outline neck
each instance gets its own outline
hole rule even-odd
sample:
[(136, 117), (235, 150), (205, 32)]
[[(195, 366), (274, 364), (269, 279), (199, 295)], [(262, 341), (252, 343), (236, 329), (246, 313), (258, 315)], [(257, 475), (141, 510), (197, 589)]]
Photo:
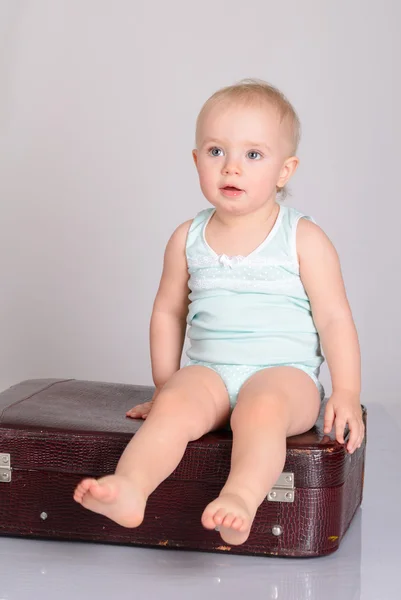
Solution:
[(278, 214), (280, 207), (275, 198), (258, 209), (252, 212), (242, 214), (240, 213), (227, 213), (216, 208), (213, 219), (226, 228), (233, 229), (239, 228), (244, 229), (264, 228), (270, 221), (275, 220)]

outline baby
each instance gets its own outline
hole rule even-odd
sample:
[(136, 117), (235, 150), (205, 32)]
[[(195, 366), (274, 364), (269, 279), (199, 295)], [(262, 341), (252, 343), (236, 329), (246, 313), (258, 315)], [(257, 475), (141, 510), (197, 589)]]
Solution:
[[(293, 107), (280, 91), (260, 80), (246, 80), (218, 91), (203, 105), (197, 120), (196, 145), (193, 155), (203, 194), (212, 207), (198, 213), (194, 219), (182, 223), (173, 233), (166, 247), (162, 276), (154, 304), (150, 327), (152, 373), (156, 388), (152, 401), (129, 410), (127, 417), (147, 419), (127, 446), (113, 474), (97, 480), (85, 479), (77, 487), (73, 498), (85, 507), (129, 528), (141, 525), (148, 496), (176, 469), (189, 443), (214, 430), (229, 425), (233, 436), (231, 470), (220, 495), (205, 508), (201, 520), (205, 529), (218, 529), (226, 544), (237, 545), (246, 542), (257, 510), (283, 471), (286, 454), (286, 438), (308, 431), (316, 423), (324, 393), (319, 377), (323, 348), (331, 374), (333, 391), (325, 413), (324, 432), (331, 432), (334, 422), (337, 442), (344, 444), (344, 430), (347, 423), (351, 432), (347, 448), (350, 454), (361, 445), (364, 435), (360, 397), (360, 355), (357, 335), (344, 286), (336, 250), (321, 228), (309, 217), (277, 201), (300, 163), (296, 155), (301, 125)], [(190, 343), (187, 364), (179, 368), (187, 324)]]

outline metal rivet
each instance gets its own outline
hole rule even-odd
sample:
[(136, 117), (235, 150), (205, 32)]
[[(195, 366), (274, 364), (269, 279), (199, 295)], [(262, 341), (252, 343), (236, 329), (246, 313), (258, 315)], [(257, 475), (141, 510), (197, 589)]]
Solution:
[(9, 476), (9, 475), (8, 473), (4, 473), (3, 472), (2, 477), (4, 480), (8, 480)]
[(291, 500), (293, 498), (293, 494), (291, 492), (287, 492), (285, 495), (285, 498), (289, 500)]
[(278, 536), (280, 536), (281, 535), (283, 531), (281, 526), (277, 525), (276, 525), (272, 527), (272, 531), (273, 535)]
[(46, 512), (42, 512), (40, 515), (40, 517), (42, 520), (46, 520), (48, 516)]
[(286, 478), (285, 478), (288, 483), (292, 482), (292, 476), (288, 475), (290, 476), (286, 476)]
[(269, 495), (270, 498), (276, 498), (277, 494), (276, 492), (270, 492)]
[(4, 455), (2, 459), (3, 463), (8, 463), (8, 458), (5, 456)]

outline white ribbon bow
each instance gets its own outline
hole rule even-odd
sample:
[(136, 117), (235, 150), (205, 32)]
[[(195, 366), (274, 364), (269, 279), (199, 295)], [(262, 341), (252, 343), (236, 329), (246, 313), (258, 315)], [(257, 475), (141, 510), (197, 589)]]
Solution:
[(219, 257), (219, 263), (226, 267), (232, 268), (233, 265), (232, 264), (231, 260), (227, 255), (223, 254)]
[(228, 257), (227, 255), (223, 254), (219, 257), (219, 261), (223, 266), (228, 267), (232, 269), (233, 267), (234, 266), (239, 264), (245, 258), (242, 256), (238, 256)]

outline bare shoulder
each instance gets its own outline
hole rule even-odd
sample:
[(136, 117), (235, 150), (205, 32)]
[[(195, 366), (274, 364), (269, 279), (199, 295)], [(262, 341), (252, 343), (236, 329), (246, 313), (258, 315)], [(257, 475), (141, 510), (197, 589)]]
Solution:
[(338, 254), (332, 242), (323, 230), (316, 224), (306, 219), (301, 219), (298, 224), (296, 241), (299, 260), (300, 277), (310, 301), (313, 315), (317, 328), (321, 329), (331, 318), (350, 313), (349, 305), (346, 295)]
[(297, 229), (296, 242), (298, 258), (300, 263), (316, 258), (324, 262), (326, 260), (338, 260), (337, 252), (331, 240), (330, 239), (320, 226), (304, 218), (300, 218)]
[(187, 235), (193, 219), (191, 219), (180, 224), (171, 235), (168, 241), (165, 249), (164, 260), (165, 264), (171, 263), (171, 266), (180, 267), (178, 266), (186, 267), (186, 252), (185, 254)]
[(158, 291), (155, 300), (154, 309), (164, 312), (167, 312), (180, 318), (185, 318), (188, 308), (188, 280), (189, 276), (188, 272), (186, 256), (186, 242), (187, 236), (192, 220), (192, 219), (183, 223), (176, 228), (170, 237), (165, 249), (162, 273)]
[(171, 244), (176, 247), (180, 247), (185, 248), (186, 241), (189, 229), (194, 219), (190, 219), (180, 224), (176, 229), (175, 229), (170, 238), (168, 244)]

